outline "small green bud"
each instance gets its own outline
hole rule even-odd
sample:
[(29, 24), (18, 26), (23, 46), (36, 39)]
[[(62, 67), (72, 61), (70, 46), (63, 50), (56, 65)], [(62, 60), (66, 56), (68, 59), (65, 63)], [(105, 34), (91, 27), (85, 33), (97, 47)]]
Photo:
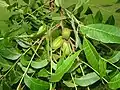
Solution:
[(71, 47), (69, 42), (65, 41), (63, 43), (62, 49), (63, 53), (65, 56), (70, 54), (71, 52)]
[(61, 47), (63, 43), (63, 41), (62, 36), (57, 37), (54, 41), (53, 40), (52, 47), (53, 49), (57, 49)]
[(70, 35), (70, 29), (66, 28), (65, 27), (62, 31), (62, 35), (64, 39), (69, 39)]

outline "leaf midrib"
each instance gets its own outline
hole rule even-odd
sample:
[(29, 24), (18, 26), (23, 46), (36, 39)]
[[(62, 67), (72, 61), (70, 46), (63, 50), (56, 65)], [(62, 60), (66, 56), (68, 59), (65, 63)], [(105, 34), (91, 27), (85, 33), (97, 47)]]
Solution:
[(97, 28), (95, 28), (88, 26), (82, 26), (85, 27), (91, 30), (91, 29), (95, 31), (95, 30), (99, 32), (105, 33), (109, 35), (119, 37), (120, 39), (120, 36), (118, 36), (114, 34), (109, 32), (109, 33)]

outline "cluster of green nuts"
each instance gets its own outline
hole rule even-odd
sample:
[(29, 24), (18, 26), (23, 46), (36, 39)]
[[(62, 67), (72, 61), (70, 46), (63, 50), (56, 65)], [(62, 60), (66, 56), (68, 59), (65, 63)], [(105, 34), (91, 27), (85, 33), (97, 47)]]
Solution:
[[(62, 35), (57, 37), (52, 43), (52, 48), (53, 50), (57, 50), (59, 48), (62, 50), (63, 54), (64, 56), (65, 54), (65, 56), (70, 54), (72, 50), (71, 47), (69, 40), (71, 32), (71, 30), (67, 28), (64, 28), (62, 31)], [(38, 32), (35, 33), (30, 36), (34, 38), (43, 36), (47, 30), (47, 28), (45, 24), (43, 25), (39, 28)]]
[(65, 27), (62, 31), (62, 36), (57, 37), (53, 42), (52, 45), (52, 49), (57, 50), (55, 49), (61, 48), (62, 51), (65, 56), (70, 54), (71, 52), (71, 46), (68, 40), (69, 40), (71, 32), (70, 29), (66, 28)]

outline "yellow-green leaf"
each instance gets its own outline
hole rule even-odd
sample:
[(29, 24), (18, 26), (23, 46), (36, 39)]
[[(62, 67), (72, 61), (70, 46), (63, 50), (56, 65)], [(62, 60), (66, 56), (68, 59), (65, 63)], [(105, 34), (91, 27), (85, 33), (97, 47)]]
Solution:
[(64, 74), (70, 69), (74, 62), (77, 56), (80, 54), (81, 50), (76, 52), (70, 56), (65, 59), (67, 60), (64, 60), (62, 64), (57, 68), (54, 74), (52, 74), (51, 79), (50, 78), (51, 82), (56, 82), (60, 81)]
[(94, 39), (98, 41), (100, 41), (106, 43), (120, 43), (120, 33), (119, 35), (120, 31), (120, 28), (110, 25), (100, 24), (91, 24), (86, 26), (82, 25), (81, 28), (81, 32), (90, 38)]

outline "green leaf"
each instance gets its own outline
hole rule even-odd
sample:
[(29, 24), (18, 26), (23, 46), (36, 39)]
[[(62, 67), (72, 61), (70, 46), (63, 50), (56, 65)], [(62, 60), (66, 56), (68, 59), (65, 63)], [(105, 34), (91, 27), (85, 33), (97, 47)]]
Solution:
[(60, 55), (54, 54), (52, 54), (54, 62), (55, 61), (57, 61), (60, 57)]
[(59, 8), (60, 4), (60, 0), (55, 0), (55, 3)]
[(74, 72), (80, 65), (79, 61), (75, 61), (73, 65), (71, 67), (68, 72)]
[(51, 75), (51, 77), (50, 81), (52, 82), (56, 82), (60, 81), (64, 74), (70, 69), (74, 62), (76, 58), (80, 53), (82, 51), (78, 51), (76, 52), (70, 56), (65, 59), (67, 60), (63, 60), (65, 61), (56, 69), (55, 73)]
[(111, 89), (116, 89), (120, 88), (120, 73), (119, 73), (114, 77), (112, 78), (108, 84)]
[(98, 63), (100, 58), (99, 55), (92, 44), (85, 38), (84, 39), (83, 45), (84, 49), (84, 50), (87, 60), (92, 67), (96, 70), (99, 71), (99, 64)]
[(88, 14), (84, 20), (84, 22), (87, 26), (89, 24), (93, 24), (94, 23), (94, 19), (92, 14), (89, 14), (89, 16)]
[(14, 84), (18, 83), (18, 82), (21, 78), (22, 77), (22, 73), (19, 71), (12, 70), (9, 74), (9, 82), (11, 86)]
[(3, 81), (1, 87), (2, 85), (2, 89), (5, 90), (12, 90), (12, 89), (9, 84), (5, 81)]
[(104, 59), (101, 58), (99, 61), (99, 72), (101, 77), (105, 76), (106, 74), (106, 61), (105, 63)]
[(90, 7), (88, 7), (85, 13), (85, 15), (90, 15), (91, 14), (92, 16), (93, 13)]
[(78, 0), (57, 0), (57, 5), (59, 5), (64, 8), (67, 8), (73, 5), (78, 3)]
[(57, 64), (52, 61), (51, 60), (52, 66), (52, 67), (55, 71), (57, 67)]
[(29, 4), (29, 0), (23, 0), (25, 3)]
[[(20, 62), (18, 64), (23, 71), (25, 72), (27, 68), (23, 66), (22, 65)], [(36, 71), (31, 68), (29, 68), (27, 72), (28, 73), (34, 73)]]
[[(99, 10), (102, 12), (103, 18), (104, 20), (103, 21), (106, 21), (110, 15), (114, 15), (115, 23), (116, 26), (120, 26), (120, 22), (119, 22), (120, 21), (120, 16), (119, 16), (119, 13), (114, 12), (116, 11), (116, 9), (118, 9), (120, 4), (115, 4), (117, 0), (103, 0), (102, 1), (100, 0), (99, 2), (98, 0), (89, 0), (90, 2), (89, 2), (89, 5), (91, 8), (93, 10), (94, 14)], [(96, 8), (96, 6), (100, 8)], [(93, 5), (95, 5), (93, 6)], [(95, 7), (94, 7), (95, 6)]]
[(44, 60), (40, 61), (32, 61), (31, 66), (36, 69), (39, 69), (45, 67), (49, 62), (47, 60)]
[(2, 0), (4, 1), (8, 4), (10, 4), (10, 0)]
[(120, 28), (110, 25), (100, 24), (91, 24), (86, 26), (82, 25), (81, 28), (81, 32), (90, 38), (94, 39), (98, 41), (100, 41), (106, 43), (120, 43), (120, 36), (119, 31), (120, 33)]
[(66, 19), (66, 17), (64, 16), (61, 17), (59, 13), (53, 13), (52, 16), (52, 20), (57, 20)]
[(41, 26), (40, 25), (38, 32), (37, 31), (37, 36), (43, 35), (47, 30), (47, 28), (45, 24)]
[(4, 58), (0, 56), (0, 67), (3, 67), (2, 71), (6, 71), (13, 65), (8, 61), (4, 59)]
[(108, 21), (107, 19), (106, 24), (113, 25), (115, 25), (115, 20), (113, 15), (111, 15), (110, 17), (109, 15)]
[(0, 7), (8, 7), (9, 6), (5, 1), (1, 0), (0, 1)]
[(82, 78), (75, 78), (75, 83), (80, 86), (84, 86), (83, 87), (91, 85), (98, 81), (100, 78), (95, 72), (91, 72), (93, 73), (85, 74), (87, 75), (80, 77)]
[(7, 59), (14, 60), (18, 59), (21, 55), (15, 48), (2, 48), (0, 51), (0, 55)]
[(38, 79), (30, 77), (27, 75), (24, 77), (24, 81), (26, 85), (31, 89), (29, 90), (48, 90), (49, 88), (49, 83), (45, 81)]
[(38, 72), (38, 77), (48, 77), (49, 76), (49, 72), (44, 68), (42, 69)]
[[(10, 28), (15, 28), (11, 30), (10, 30), (7, 32), (6, 33), (5, 37), (14, 37), (19, 36), (26, 32), (26, 30), (24, 28), (17, 24), (14, 25)], [(21, 27), (21, 28), (20, 29), (20, 27)]]
[(74, 11), (81, 7), (82, 5), (88, 1), (89, 0), (78, 0), (75, 7)]
[(116, 0), (118, 1), (115, 3), (120, 3), (120, 0)]
[(111, 58), (107, 60), (111, 62), (111, 63), (115, 63), (119, 61), (120, 59), (120, 51), (116, 52), (118, 51), (114, 52), (114, 54), (110, 57)]
[(29, 45), (25, 43), (21, 40), (16, 40), (16, 41), (21, 47), (25, 48), (29, 48), (30, 45)]
[(3, 85), (0, 84), (0, 90), (3, 90)]
[(29, 63), (30, 62), (26, 60), (29, 58), (23, 55), (20, 57), (20, 62), (23, 66), (27, 66)]
[(114, 12), (119, 13), (120, 13), (120, 8), (119, 8)]
[(64, 57), (61, 57), (57, 63), (57, 69), (61, 66), (64, 61)]
[[(10, 12), (7, 10), (6, 4), (4, 8), (4, 6), (1, 6), (2, 2), (1, 4), (2, 1), (0, 0), (1, 2), (0, 3), (0, 13), (3, 13), (1, 14), (0, 15), (0, 31), (2, 36), (5, 36), (3, 35), (7, 32), (5, 31), (8, 31), (9, 28), (7, 23), (4, 21), (9, 19)], [(5, 1), (3, 1), (3, 2), (4, 2)]]
[(96, 14), (94, 20), (95, 18), (95, 23), (102, 23), (103, 17), (101, 11), (99, 10)]
[[(73, 83), (70, 81), (63, 81), (64, 84), (68, 87), (75, 87), (74, 83)], [(77, 85), (76, 84), (76, 86), (77, 86)]]
[(92, 67), (98, 72), (99, 72), (101, 77), (105, 76), (106, 74), (106, 62), (104, 60), (98, 53), (92, 44), (85, 38), (84, 39), (83, 45), (84, 49), (84, 50), (87, 60)]

